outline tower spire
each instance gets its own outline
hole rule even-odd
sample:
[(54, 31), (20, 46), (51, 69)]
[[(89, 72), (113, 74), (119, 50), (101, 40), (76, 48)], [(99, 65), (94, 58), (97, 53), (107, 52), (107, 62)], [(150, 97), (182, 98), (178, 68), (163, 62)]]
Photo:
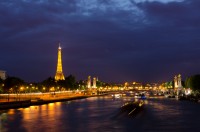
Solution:
[(57, 68), (55, 78), (56, 82), (58, 80), (65, 80), (65, 79), (62, 69), (62, 62), (61, 51), (61, 47), (59, 42), (58, 53), (58, 57), (57, 64)]
[(60, 42), (59, 43), (59, 49), (61, 49)]

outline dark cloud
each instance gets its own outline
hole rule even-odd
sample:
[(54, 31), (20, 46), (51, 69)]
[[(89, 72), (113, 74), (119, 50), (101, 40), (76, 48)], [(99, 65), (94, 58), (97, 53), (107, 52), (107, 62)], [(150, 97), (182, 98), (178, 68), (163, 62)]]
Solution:
[(175, 74), (180, 73), (186, 76), (199, 72), (200, 61), (199, 56), (200, 30), (200, 16), (198, 12), (200, 12), (200, 2), (197, 0), (145, 0), (141, 1), (137, 0), (90, 0), (39, 0), (41, 1), (26, 0), (10, 1), (0, 1), (0, 60), (1, 58), (0, 68), (7, 71), (11, 75), (19, 76), (28, 81), (39, 81), (55, 74), (58, 42), (61, 42), (63, 50), (63, 68), (65, 75), (74, 74), (79, 79), (86, 79), (88, 75), (97, 76), (104, 81), (115, 82), (133, 81), (152, 82), (159, 82), (171, 80)]
[[(144, 10), (148, 17), (148, 18), (153, 20), (153, 19), (159, 23), (157, 24), (162, 24), (162, 26), (166, 24), (169, 25), (173, 26), (182, 27), (199, 28), (200, 24), (199, 23), (200, 19), (200, 15), (196, 12), (199, 12), (200, 4), (200, 2), (196, 0), (186, 0), (183, 2), (173, 2), (165, 4), (158, 2), (147, 2), (138, 4), (138, 6)], [(161, 23), (162, 22), (164, 23)]]

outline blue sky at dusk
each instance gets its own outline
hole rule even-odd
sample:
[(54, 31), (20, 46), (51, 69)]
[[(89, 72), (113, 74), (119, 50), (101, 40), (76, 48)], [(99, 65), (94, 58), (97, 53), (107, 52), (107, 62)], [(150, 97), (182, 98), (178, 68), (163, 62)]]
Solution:
[(186, 77), (191, 75), (200, 73), (200, 0), (0, 0), (0, 69), (7, 71), (8, 75), (19, 77), (26, 81), (41, 81), (50, 76), (54, 77), (56, 69), (58, 43), (60, 42), (62, 47), (63, 69), (65, 76), (72, 74), (78, 79), (86, 79), (88, 75), (97, 76), (101, 80), (107, 82), (122, 82), (129, 81), (152, 82), (160, 82), (172, 80), (174, 75), (179, 73)]

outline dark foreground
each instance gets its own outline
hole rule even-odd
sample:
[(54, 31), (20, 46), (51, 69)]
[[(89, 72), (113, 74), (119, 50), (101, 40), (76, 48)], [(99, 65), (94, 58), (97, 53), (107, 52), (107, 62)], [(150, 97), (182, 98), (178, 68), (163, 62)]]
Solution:
[(119, 111), (121, 106), (126, 102), (133, 99), (127, 97), (115, 99), (107, 96), (102, 97), (94, 97), (78, 100), (69, 101), (52, 103), (36, 106), (31, 106), (27, 108), (14, 109), (6, 110), (0, 112), (0, 131), (3, 132), (33, 132), (37, 131), (50, 132), (63, 132), (68, 131), (77, 132), (87, 132), (91, 131), (104, 132), (108, 132), (112, 131), (119, 132), (130, 132), (128, 131), (144, 132), (148, 131), (152, 132), (156, 131), (177, 132), (200, 131), (200, 124), (199, 126), (200, 118), (200, 104), (192, 102), (186, 101), (178, 101), (174, 99), (149, 99), (144, 101), (144, 106), (143, 110), (133, 117), (130, 117), (126, 115), (122, 115), (116, 116)]

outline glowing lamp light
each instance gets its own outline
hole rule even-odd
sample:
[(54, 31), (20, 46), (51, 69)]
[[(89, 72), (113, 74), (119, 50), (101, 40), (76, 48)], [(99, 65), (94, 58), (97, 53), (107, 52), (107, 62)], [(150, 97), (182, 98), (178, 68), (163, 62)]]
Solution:
[(185, 95), (190, 95), (192, 91), (189, 87), (188, 89), (185, 90)]

